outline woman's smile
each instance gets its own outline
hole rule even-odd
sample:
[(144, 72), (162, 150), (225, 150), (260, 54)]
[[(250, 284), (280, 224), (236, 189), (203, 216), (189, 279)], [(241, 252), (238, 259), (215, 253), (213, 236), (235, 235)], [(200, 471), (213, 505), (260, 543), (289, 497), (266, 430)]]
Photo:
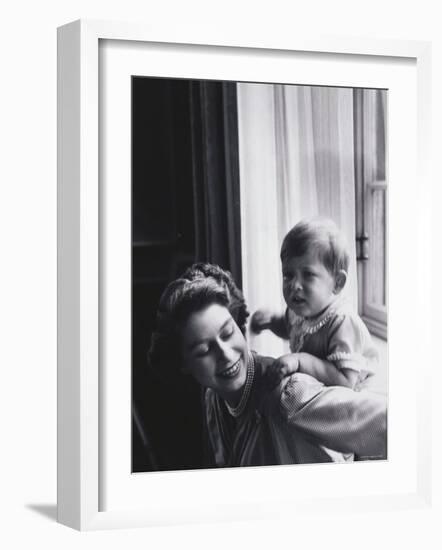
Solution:
[(217, 376), (219, 376), (223, 378), (233, 378), (239, 373), (241, 365), (240, 366), (241, 357), (239, 357), (237, 361), (232, 365), (218, 372), (217, 371)]

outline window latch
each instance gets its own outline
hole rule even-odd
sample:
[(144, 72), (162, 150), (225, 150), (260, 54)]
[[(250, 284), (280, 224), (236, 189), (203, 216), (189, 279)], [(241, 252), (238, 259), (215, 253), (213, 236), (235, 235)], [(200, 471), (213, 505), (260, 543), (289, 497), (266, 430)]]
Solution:
[(357, 249), (357, 260), (363, 261), (367, 261), (369, 258), (369, 243), (368, 245), (369, 238), (366, 232), (363, 232), (360, 236), (356, 237)]

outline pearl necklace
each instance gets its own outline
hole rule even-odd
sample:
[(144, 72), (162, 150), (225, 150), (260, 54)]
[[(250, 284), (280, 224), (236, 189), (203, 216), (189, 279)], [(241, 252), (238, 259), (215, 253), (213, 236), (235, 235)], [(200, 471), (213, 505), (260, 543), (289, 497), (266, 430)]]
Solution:
[(247, 404), (253, 382), (254, 376), (254, 369), (255, 371), (253, 355), (250, 353), (248, 354), (247, 371), (246, 380), (244, 390), (241, 397), (240, 401), (236, 407), (231, 407), (226, 401), (226, 405), (229, 412), (233, 417), (237, 417), (242, 414)]

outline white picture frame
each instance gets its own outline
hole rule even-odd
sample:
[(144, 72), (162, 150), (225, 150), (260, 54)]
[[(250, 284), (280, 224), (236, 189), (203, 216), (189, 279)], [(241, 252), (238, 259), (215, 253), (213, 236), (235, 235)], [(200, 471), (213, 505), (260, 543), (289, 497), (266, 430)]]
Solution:
[[(101, 269), (100, 229), (99, 124), (100, 99), (99, 90), (99, 49), (101, 40), (124, 41), (128, 44), (167, 44), (175, 56), (180, 57), (180, 49), (206, 48), (210, 60), (210, 48), (228, 48), (231, 56), (236, 52), (259, 51), (283, 57), (291, 52), (303, 52), (318, 55), (354, 57), (361, 56), (389, 59), (409, 59), (416, 65), (417, 101), (415, 106), (418, 116), (416, 139), (416, 154), (419, 179), (417, 223), (419, 228), (419, 238), (425, 239), (430, 234), (425, 214), (430, 199), (428, 165), (430, 107), (429, 94), (430, 64), (430, 44), (423, 42), (392, 41), (344, 37), (297, 37), (269, 44), (261, 37), (252, 41), (230, 36), (211, 42), (204, 34), (187, 36), (185, 31), (165, 36), (139, 25), (113, 22), (77, 21), (59, 28), (58, 34), (58, 350), (58, 522), (82, 530), (194, 522), (283, 514), (281, 506), (265, 507), (266, 495), (259, 501), (252, 501), (242, 515), (236, 508), (221, 515), (214, 501), (212, 508), (201, 502), (192, 502), (185, 510), (182, 504), (168, 509), (167, 500), (162, 506), (138, 507), (122, 505), (103, 511), (100, 501), (100, 484), (104, 478), (101, 469), (100, 394), (103, 390), (100, 384)], [(429, 375), (429, 365), (423, 367), (425, 374), (415, 387), (417, 403), (415, 416), (416, 454), (413, 464), (416, 482), (411, 490), (398, 491), (380, 495), (337, 496), (343, 514), (356, 504), (360, 510), (427, 505), (431, 498), (430, 441), (429, 427), (430, 403), (423, 391), (423, 385)], [(332, 501), (319, 497), (302, 500), (303, 511), (327, 509)], [(427, 280), (430, 275), (429, 252), (423, 249), (419, 278)], [(418, 307), (429, 312), (430, 304), (428, 286), (423, 285)], [(292, 504), (291, 511), (299, 504), (281, 492), (280, 499)], [(226, 473), (235, 477), (235, 483), (244, 475), (244, 469)], [(278, 498), (278, 490), (272, 493), (272, 503)], [(275, 475), (267, 467), (265, 476)], [(192, 473), (180, 474), (189, 477)]]

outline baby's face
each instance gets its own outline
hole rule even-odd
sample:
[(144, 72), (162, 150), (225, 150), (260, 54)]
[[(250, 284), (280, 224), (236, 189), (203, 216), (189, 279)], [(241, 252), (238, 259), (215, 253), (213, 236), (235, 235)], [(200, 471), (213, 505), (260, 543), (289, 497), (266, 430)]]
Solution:
[(302, 317), (313, 317), (321, 313), (335, 299), (335, 279), (325, 267), (315, 254), (306, 254), (302, 256), (285, 259), (282, 263), (283, 291), (284, 298), (289, 309), (293, 310), (296, 314)]

